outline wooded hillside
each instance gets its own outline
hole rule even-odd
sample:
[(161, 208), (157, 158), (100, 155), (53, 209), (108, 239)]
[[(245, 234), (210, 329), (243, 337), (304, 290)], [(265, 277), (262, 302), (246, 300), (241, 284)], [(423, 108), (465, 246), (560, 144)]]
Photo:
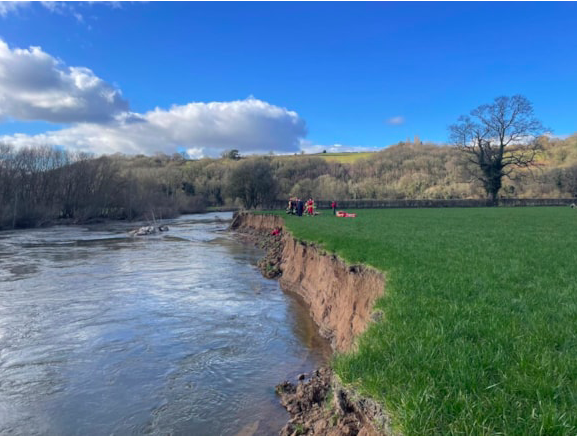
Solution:
[[(486, 195), (481, 184), (469, 175), (461, 156), (455, 148), (443, 145), (400, 143), (357, 160), (342, 162), (304, 155), (187, 160), (181, 155), (132, 156), (118, 155), (96, 157), (49, 147), (16, 149), (0, 143), (0, 228), (31, 227), (64, 219), (74, 222), (84, 222), (94, 219), (130, 219), (152, 217), (169, 217), (180, 213), (199, 212), (210, 206), (238, 205), (257, 204), (261, 205), (274, 198), (287, 198), (291, 195), (321, 199), (451, 199), (482, 198)], [(541, 138), (543, 149), (539, 156), (536, 169), (517, 172), (504, 182), (500, 197), (538, 198), (575, 197), (577, 193), (577, 133), (565, 139)], [(250, 176), (259, 173), (258, 179), (268, 181), (259, 185)]]

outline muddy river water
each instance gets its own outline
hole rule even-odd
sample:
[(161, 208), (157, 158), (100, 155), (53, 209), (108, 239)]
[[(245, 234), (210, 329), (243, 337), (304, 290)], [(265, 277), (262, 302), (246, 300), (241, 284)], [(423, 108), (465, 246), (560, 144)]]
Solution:
[(0, 434), (21, 435), (227, 435), (276, 434), (287, 418), (274, 393), (275, 383), (311, 370), (326, 360), (331, 350), (319, 336), (304, 304), (296, 297), (282, 292), (276, 281), (264, 279), (254, 265), (263, 252), (236, 241), (226, 230), (230, 212), (186, 216), (167, 222), (170, 232), (132, 239), (126, 234), (136, 224), (111, 224), (0, 232)]

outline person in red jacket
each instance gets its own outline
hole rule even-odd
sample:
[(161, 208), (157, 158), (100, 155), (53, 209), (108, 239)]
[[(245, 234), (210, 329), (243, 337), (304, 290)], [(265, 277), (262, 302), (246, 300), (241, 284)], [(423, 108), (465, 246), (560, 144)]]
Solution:
[(337, 202), (333, 200), (331, 204), (331, 207), (333, 211), (333, 214), (336, 215)]

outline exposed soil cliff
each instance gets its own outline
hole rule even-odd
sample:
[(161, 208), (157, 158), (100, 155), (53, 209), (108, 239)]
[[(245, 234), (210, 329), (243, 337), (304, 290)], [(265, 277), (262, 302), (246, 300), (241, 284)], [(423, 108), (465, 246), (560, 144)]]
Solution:
[[(257, 215), (241, 213), (234, 216), (230, 227), (268, 252), (258, 265), (264, 275), (270, 278), (279, 277), (282, 288), (300, 294), (310, 306), (310, 312), (322, 335), (330, 339), (334, 350), (349, 351), (354, 345), (354, 340), (366, 327), (374, 315), (372, 310), (375, 300), (384, 293), (385, 282), (384, 275), (378, 271), (361, 265), (348, 266), (334, 255), (326, 255), (315, 245), (298, 241), (287, 232), (282, 217), (273, 215)], [(392, 434), (389, 418), (378, 404), (371, 400), (360, 397), (342, 385), (329, 368), (321, 368), (309, 376), (303, 374), (296, 384), (286, 381), (276, 387), (283, 404), (292, 417), (281, 431), (281, 435), (365, 435)]]
[(289, 235), (285, 235), (281, 267), (282, 274), (280, 281), (282, 288), (298, 292), (310, 306), (311, 315), (320, 328), (322, 335), (330, 338), (333, 348), (339, 351), (346, 351), (352, 347), (355, 337), (365, 329), (371, 318), (372, 308), (377, 298), (383, 294), (385, 284), (384, 277), (381, 273), (361, 265), (349, 266), (335, 256), (322, 255), (316, 247), (297, 241)]
[[(233, 218), (232, 228), (260, 237), (260, 245), (268, 251), (265, 261), (265, 266), (261, 265), (264, 274), (268, 277), (267, 270), (276, 272), (272, 277), (280, 275), (280, 283), (282, 288), (300, 294), (309, 305), (312, 317), (318, 325), (322, 335), (330, 339), (333, 349), (340, 351), (350, 350), (354, 343), (354, 338), (364, 330), (371, 319), (372, 309), (376, 299), (383, 294), (385, 285), (384, 275), (377, 270), (360, 265), (348, 266), (334, 255), (326, 255), (314, 245), (298, 241), (284, 230), (284, 222), (281, 217), (273, 215), (257, 215), (240, 213)], [(279, 235), (270, 235), (276, 229), (280, 230)]]

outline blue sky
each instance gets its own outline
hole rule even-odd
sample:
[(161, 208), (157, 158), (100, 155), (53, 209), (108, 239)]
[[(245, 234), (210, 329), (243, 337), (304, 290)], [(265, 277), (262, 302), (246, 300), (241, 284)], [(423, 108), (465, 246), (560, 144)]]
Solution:
[[(559, 136), (577, 132), (577, 3), (393, 3), (153, 3), (110, 4), (66, 3), (5, 5), (0, 8), (0, 39), (5, 45), (4, 68), (0, 62), (0, 102), (8, 101), (7, 109), (0, 106), (0, 135), (6, 143), (47, 143), (99, 152), (153, 153), (188, 149), (192, 155), (217, 154), (224, 148), (238, 148), (246, 152), (314, 150), (342, 143), (342, 148), (381, 148), (417, 134), (422, 140), (447, 141), (447, 128), (458, 116), (501, 95), (524, 94), (534, 104), (536, 115)], [(68, 77), (58, 85), (59, 101), (65, 102), (69, 93), (84, 105), (82, 110), (63, 110), (56, 114), (45, 106), (54, 92), (37, 91), (45, 81), (37, 72), (45, 67)], [(88, 68), (83, 80), (100, 80), (89, 92), (70, 84), (78, 77), (68, 67)], [(13, 62), (26, 72), (26, 61), (33, 73), (10, 78)], [(33, 54), (16, 55), (18, 48), (32, 52), (30, 47), (42, 47)], [(101, 93), (114, 94), (114, 102), (100, 100)], [(28, 87), (38, 94), (22, 101)], [(11, 80), (24, 90), (16, 95)], [(56, 62), (47, 67), (47, 58)]]

